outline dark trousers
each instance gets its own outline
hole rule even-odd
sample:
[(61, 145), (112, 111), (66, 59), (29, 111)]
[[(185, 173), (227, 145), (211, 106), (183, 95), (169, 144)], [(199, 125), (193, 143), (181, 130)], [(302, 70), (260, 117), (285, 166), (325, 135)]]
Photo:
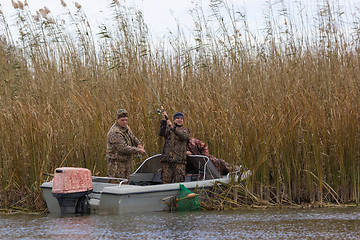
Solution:
[(185, 180), (186, 170), (186, 166), (185, 164), (171, 163), (167, 162), (163, 162), (162, 164), (161, 162), (161, 177), (162, 183), (171, 183), (184, 182)]

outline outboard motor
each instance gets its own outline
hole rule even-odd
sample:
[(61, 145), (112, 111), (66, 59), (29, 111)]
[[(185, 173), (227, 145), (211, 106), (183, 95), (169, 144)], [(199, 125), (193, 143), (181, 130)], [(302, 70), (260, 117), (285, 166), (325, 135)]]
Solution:
[(92, 181), (92, 176), (90, 170), (84, 168), (62, 167), (55, 170), (53, 182), (52, 193), (55, 198), (57, 198), (61, 210), (61, 214), (89, 214), (90, 210), (89, 199), (88, 194), (92, 192), (93, 188)]

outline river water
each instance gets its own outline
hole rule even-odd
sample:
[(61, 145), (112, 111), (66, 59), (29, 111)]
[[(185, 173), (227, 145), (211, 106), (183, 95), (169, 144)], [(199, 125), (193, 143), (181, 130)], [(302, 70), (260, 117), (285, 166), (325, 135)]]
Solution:
[(172, 213), (164, 212), (116, 215), (58, 216), (47, 214), (0, 214), (0, 239), (122, 239), (360, 239), (360, 208), (350, 208), (288, 209), (277, 209), (255, 210), (251, 209), (232, 211), (211, 211)]

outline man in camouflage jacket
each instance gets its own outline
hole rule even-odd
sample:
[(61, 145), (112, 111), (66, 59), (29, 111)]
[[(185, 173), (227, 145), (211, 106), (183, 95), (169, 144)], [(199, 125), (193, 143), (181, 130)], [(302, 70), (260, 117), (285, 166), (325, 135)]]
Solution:
[(137, 154), (144, 154), (146, 153), (139, 140), (135, 137), (130, 128), (127, 124), (128, 120), (128, 112), (124, 109), (120, 109), (117, 113), (117, 120), (110, 129), (107, 135), (107, 147), (106, 156), (108, 167), (108, 176), (116, 178), (129, 178), (131, 169), (131, 163), (132, 155)]
[(209, 154), (209, 151), (207, 145), (198, 139), (191, 137), (190, 137), (187, 144), (187, 154), (190, 155), (203, 155), (208, 157), (214, 164), (222, 175), (226, 175), (230, 170), (230, 164), (223, 160), (224, 159), (219, 159)]
[(159, 135), (165, 137), (165, 141), (161, 159), (161, 177), (162, 183), (184, 182), (186, 173), (186, 146), (189, 136), (190, 132), (188, 128), (183, 127), (184, 118), (183, 114), (179, 112), (175, 114), (173, 118), (174, 126), (170, 120), (168, 120), (167, 112), (163, 112), (163, 119), (160, 124)]

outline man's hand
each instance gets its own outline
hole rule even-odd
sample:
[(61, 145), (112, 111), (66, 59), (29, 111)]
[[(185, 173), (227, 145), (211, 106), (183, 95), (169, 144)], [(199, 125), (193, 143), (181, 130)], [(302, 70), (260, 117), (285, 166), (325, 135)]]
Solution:
[(168, 116), (166, 112), (167, 111), (163, 111), (162, 113), (163, 117), (163, 120), (168, 120)]
[(143, 155), (144, 154), (146, 154), (146, 152), (142, 145), (138, 145), (139, 151), (139, 153)]
[(167, 121), (167, 125), (171, 127), (172, 129), (172, 123), (168, 118), (168, 116), (166, 112), (167, 111), (163, 111), (162, 113), (163, 117), (164, 118), (162, 119)]

